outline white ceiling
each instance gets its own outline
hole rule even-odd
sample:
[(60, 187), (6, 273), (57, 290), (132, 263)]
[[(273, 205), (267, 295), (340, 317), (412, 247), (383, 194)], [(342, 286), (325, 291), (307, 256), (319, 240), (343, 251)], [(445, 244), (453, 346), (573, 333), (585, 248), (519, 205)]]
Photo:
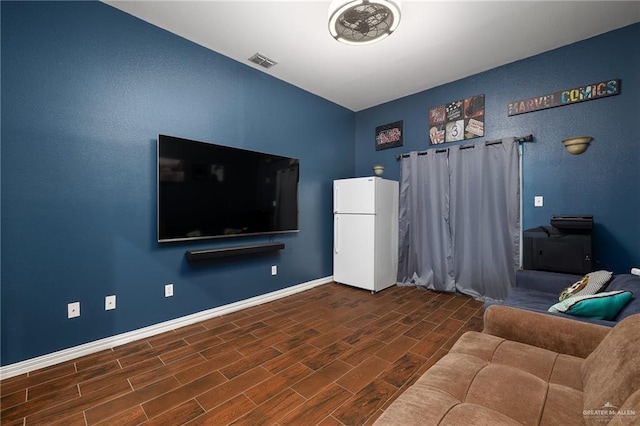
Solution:
[[(358, 111), (453, 81), (640, 21), (640, 1), (435, 1), (403, 0), (401, 24), (393, 35), (379, 42), (364, 46), (346, 46), (330, 37), (327, 24), (329, 0), (267, 1), (121, 1), (105, 0), (108, 4), (155, 25), (354, 111)], [(249, 57), (258, 52), (279, 63), (268, 70), (247, 61)]]

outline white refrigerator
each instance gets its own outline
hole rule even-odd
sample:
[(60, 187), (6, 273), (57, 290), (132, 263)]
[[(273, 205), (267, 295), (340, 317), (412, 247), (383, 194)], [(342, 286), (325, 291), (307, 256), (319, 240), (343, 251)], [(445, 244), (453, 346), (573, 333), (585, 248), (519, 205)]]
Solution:
[(369, 290), (373, 293), (394, 285), (397, 279), (398, 253), (398, 205), (399, 191), (398, 182), (375, 177), (334, 180), (334, 196), (334, 247), (333, 254), (334, 278), (336, 282)]

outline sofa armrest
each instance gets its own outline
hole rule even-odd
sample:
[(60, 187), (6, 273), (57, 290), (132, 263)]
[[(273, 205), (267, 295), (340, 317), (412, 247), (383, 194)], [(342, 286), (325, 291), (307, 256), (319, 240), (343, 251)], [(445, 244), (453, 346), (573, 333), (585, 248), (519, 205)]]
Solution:
[(493, 305), (486, 309), (484, 316), (484, 333), (546, 349), (556, 352), (585, 358), (594, 350), (612, 328), (603, 326), (510, 307), (501, 305)]
[(553, 272), (530, 270), (516, 270), (516, 287), (526, 288), (549, 293), (560, 294), (562, 290), (573, 284), (583, 276), (577, 275)]

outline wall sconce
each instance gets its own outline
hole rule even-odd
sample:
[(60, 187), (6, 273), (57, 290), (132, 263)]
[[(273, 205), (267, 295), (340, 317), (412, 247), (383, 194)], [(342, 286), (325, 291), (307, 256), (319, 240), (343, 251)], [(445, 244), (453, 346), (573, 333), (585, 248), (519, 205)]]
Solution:
[(563, 143), (568, 153), (575, 155), (582, 154), (587, 148), (592, 138), (591, 136), (581, 136), (579, 137), (573, 137), (566, 139), (562, 140), (562, 144)]
[(372, 168), (376, 176), (382, 176), (385, 166), (381, 164), (377, 164), (372, 167)]

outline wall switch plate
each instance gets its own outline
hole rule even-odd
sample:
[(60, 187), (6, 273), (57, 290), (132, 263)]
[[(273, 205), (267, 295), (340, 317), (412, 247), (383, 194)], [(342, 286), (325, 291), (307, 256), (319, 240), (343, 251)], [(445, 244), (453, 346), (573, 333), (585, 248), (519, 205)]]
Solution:
[(116, 295), (105, 296), (105, 310), (112, 310), (116, 308)]
[(273, 276), (277, 275), (277, 265), (273, 265), (271, 268), (271, 275)]
[(171, 297), (174, 295), (173, 290), (173, 284), (170, 283), (165, 285), (165, 297)]
[(68, 304), (68, 319), (78, 317), (80, 316), (80, 302), (73, 302)]
[(535, 196), (534, 199), (534, 207), (542, 207), (543, 205), (543, 196)]

